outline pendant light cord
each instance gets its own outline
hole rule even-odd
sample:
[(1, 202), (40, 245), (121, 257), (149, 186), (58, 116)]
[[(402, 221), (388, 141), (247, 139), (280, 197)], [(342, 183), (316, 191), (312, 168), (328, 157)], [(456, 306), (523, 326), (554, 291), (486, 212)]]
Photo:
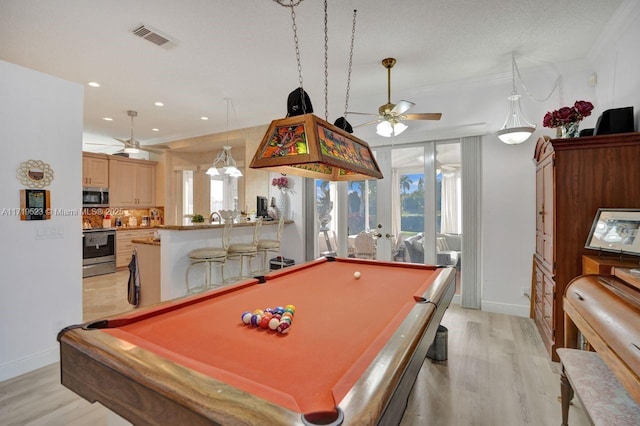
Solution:
[(517, 94), (515, 83), (515, 76), (517, 75), (520, 82), (525, 92), (530, 99), (540, 102), (544, 102), (548, 100), (555, 91), (560, 85), (560, 95), (561, 99), (563, 95), (562, 93), (561, 74), (557, 77), (551, 90), (549, 94), (545, 98), (539, 99), (532, 95), (527, 88), (523, 80), (514, 55), (512, 53), (512, 83), (513, 85), (512, 94)]

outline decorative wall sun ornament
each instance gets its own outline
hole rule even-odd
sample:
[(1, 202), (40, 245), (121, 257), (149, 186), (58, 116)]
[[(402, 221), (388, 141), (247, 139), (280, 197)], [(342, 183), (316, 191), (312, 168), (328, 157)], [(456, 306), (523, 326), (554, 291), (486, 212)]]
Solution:
[(42, 188), (50, 185), (54, 178), (54, 172), (48, 164), (40, 160), (30, 160), (21, 163), (17, 170), (17, 177), (23, 185), (32, 188)]

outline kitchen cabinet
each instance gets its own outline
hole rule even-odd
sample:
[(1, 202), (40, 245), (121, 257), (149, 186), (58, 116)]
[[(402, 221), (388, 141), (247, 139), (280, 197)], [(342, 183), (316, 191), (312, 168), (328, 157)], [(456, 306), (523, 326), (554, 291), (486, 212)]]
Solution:
[(116, 268), (127, 267), (131, 259), (133, 252), (134, 245), (131, 240), (153, 238), (156, 228), (147, 228), (145, 229), (118, 229), (116, 232)]
[(640, 208), (640, 169), (637, 164), (640, 153), (640, 132), (564, 139), (539, 138), (533, 158), (536, 165), (536, 241), (532, 275), (532, 287), (531, 312), (547, 350), (553, 361), (559, 361), (555, 350), (564, 346), (564, 314), (562, 303), (565, 290), (570, 281), (583, 273), (583, 256), (596, 253), (584, 247), (598, 208)]
[(105, 188), (109, 187), (109, 162), (107, 154), (101, 154), (87, 153), (83, 152), (82, 161), (83, 187), (96, 187)]
[(143, 160), (113, 157), (109, 161), (110, 207), (135, 208), (146, 208), (155, 207), (155, 173), (156, 162)]

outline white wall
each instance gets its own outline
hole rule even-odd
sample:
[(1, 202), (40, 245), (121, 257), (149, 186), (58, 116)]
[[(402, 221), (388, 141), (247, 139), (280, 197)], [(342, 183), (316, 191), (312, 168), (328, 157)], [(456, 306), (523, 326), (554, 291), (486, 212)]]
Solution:
[(640, 6), (634, 1), (626, 0), (616, 16), (612, 21), (609, 31), (605, 32), (593, 49), (588, 59), (597, 75), (596, 98), (602, 110), (630, 106), (634, 107), (636, 131), (640, 129), (640, 79), (638, 70), (640, 69), (640, 50), (637, 43), (640, 39)]
[(82, 321), (81, 215), (55, 215), (48, 221), (22, 221), (10, 210), (20, 207), (19, 190), (25, 188), (16, 177), (16, 170), (21, 163), (30, 159), (44, 161), (53, 169), (54, 179), (48, 189), (51, 195), (51, 207), (79, 214), (81, 209), (81, 158), (83, 90), (81, 86), (5, 62), (0, 61), (0, 137), (4, 149), (0, 157), (0, 297), (0, 381), (4, 380), (57, 361), (59, 356), (56, 334), (62, 327)]

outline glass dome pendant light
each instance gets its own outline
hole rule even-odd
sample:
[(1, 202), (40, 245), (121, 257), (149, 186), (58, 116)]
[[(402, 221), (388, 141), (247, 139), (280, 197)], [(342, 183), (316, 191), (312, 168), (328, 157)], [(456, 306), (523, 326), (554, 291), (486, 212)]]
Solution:
[(515, 59), (512, 55), (512, 94), (507, 98), (509, 101), (509, 112), (506, 120), (503, 126), (497, 133), (499, 139), (505, 144), (514, 145), (520, 144), (526, 141), (535, 130), (535, 126), (526, 119), (522, 111), (520, 103), (520, 96), (517, 92), (515, 82), (515, 78), (516, 66)]

